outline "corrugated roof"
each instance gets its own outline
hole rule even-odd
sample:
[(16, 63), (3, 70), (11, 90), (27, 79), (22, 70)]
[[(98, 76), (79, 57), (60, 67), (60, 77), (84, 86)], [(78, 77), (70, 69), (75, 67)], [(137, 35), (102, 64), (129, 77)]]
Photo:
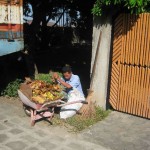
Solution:
[(0, 4), (4, 4), (7, 5), (10, 1), (10, 4), (14, 5), (12, 4), (18, 4), (22, 5), (23, 4), (23, 0), (0, 0)]

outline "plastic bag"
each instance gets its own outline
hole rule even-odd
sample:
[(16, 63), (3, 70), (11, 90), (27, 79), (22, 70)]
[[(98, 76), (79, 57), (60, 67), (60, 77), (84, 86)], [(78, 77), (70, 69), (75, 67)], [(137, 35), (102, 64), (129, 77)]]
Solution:
[[(62, 107), (60, 111), (60, 117), (61, 119), (65, 119), (71, 117), (76, 114), (77, 111), (81, 109), (79, 108), (81, 108), (83, 104), (81, 103), (77, 103), (68, 105)], [(72, 102), (80, 100), (83, 100), (84, 102), (85, 99), (83, 95), (76, 89), (74, 88), (73, 90), (69, 92), (68, 97), (68, 102)]]

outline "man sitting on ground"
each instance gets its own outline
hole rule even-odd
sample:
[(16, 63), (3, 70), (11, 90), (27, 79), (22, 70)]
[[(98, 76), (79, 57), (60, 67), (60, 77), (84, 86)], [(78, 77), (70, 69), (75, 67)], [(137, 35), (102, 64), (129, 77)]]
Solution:
[(75, 88), (84, 96), (81, 84), (80, 79), (78, 75), (74, 75), (72, 72), (72, 70), (70, 66), (66, 66), (62, 68), (62, 72), (63, 76), (61, 79), (57, 73), (54, 73), (53, 78), (54, 76), (55, 81), (56, 80), (65, 87), (66, 87), (66, 90), (67, 94), (72, 90), (74, 89), (72, 88)]
[[(53, 78), (54, 76), (54, 79), (66, 88), (67, 97), (67, 101), (69, 102), (73, 102), (81, 100), (81, 101), (85, 101), (85, 98), (83, 93), (82, 88), (80, 81), (80, 79), (78, 75), (75, 75), (73, 74), (71, 69), (70, 66), (66, 66), (62, 68), (63, 77), (61, 79), (57, 73), (54, 73)], [(83, 104), (80, 102), (79, 104), (78, 102), (73, 104), (67, 105), (62, 107), (60, 113), (60, 117), (61, 119), (65, 119), (69, 117), (71, 117), (76, 114), (77, 110), (78, 112), (80, 108), (81, 108)]]

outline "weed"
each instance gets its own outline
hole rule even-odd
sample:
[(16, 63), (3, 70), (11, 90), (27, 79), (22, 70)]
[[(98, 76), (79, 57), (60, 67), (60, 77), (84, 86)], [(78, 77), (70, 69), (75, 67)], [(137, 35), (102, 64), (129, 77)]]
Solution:
[(108, 110), (106, 111), (99, 107), (95, 107), (96, 113), (93, 117), (89, 118), (85, 118), (79, 115), (76, 115), (70, 118), (66, 119), (66, 121), (62, 120), (60, 120), (58, 116), (54, 117), (53, 120), (53, 124), (55, 125), (59, 125), (68, 127), (71, 131), (76, 132), (82, 131), (83, 130), (93, 125), (99, 121), (103, 120), (103, 119), (109, 115), (110, 111), (111, 110)]
[(2, 96), (16, 97), (18, 96), (17, 90), (19, 89), (20, 83), (23, 81), (21, 79), (17, 79), (9, 83), (6, 87), (1, 93)]

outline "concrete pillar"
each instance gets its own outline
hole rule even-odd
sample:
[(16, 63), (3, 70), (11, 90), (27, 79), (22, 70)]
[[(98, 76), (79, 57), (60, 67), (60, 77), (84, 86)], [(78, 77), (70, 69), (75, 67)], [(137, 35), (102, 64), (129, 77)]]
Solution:
[(107, 15), (106, 17), (105, 15), (102, 17), (96, 17), (94, 18), (93, 27), (93, 32), (92, 51), (92, 55), (91, 68), (91, 72), (94, 63), (95, 55), (97, 47), (100, 31), (102, 31), (101, 40), (100, 46), (98, 50), (99, 50), (98, 59), (97, 61), (95, 75), (94, 73), (93, 85), (91, 85), (91, 89), (94, 90), (92, 100), (97, 103), (95, 104), (97, 105), (105, 109), (106, 109), (106, 105), (107, 91), (108, 83), (109, 65), (110, 54), (111, 36), (112, 27), (111, 18), (112, 18), (111, 15)]

